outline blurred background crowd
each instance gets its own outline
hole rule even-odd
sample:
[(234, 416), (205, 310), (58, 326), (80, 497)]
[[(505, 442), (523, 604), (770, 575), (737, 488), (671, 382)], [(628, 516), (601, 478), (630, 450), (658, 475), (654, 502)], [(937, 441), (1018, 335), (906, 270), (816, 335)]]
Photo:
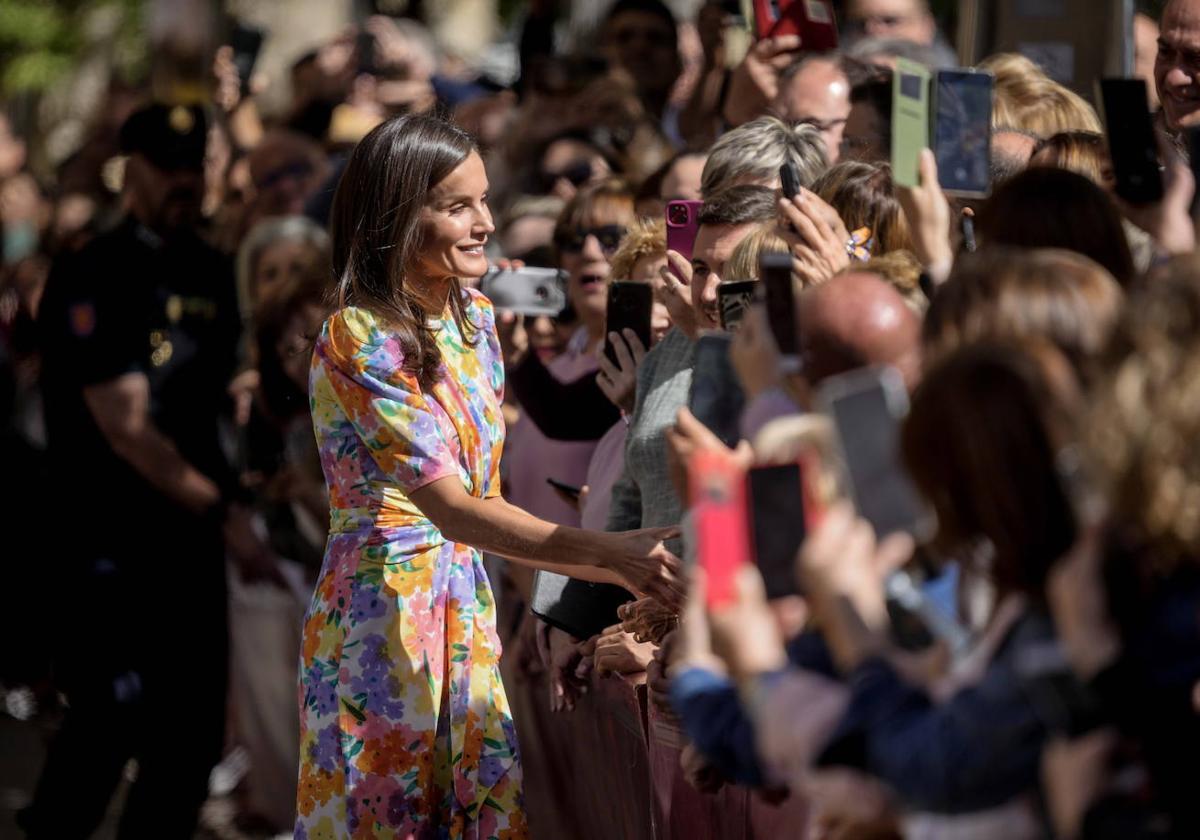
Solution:
[[(1200, 1), (1160, 3), (1141, 4), (1118, 51), (1147, 85), (1163, 138), (1164, 199), (1137, 207), (1115, 198), (1106, 140), (1085, 79), (1071, 79), (1048, 55), (980, 54), (962, 38), (985, 5), (889, 0), (837, 1), (841, 48), (813, 54), (795, 36), (755, 40), (740, 3), (642, 0), (374, 0), (4, 0), (0, 5), (0, 499), (4, 551), (0, 837), (114, 836), (123, 807), (153, 815), (124, 825), (125, 836), (289, 837), (296, 807), (299, 749), (296, 682), (303, 619), (324, 548), (329, 508), (307, 407), (311, 342), (330, 308), (328, 209), (349, 149), (374, 126), (400, 113), (441, 112), (480, 139), (491, 185), (491, 261), (563, 270), (567, 306), (557, 317), (500, 317), (507, 372), (505, 498), (548, 521), (614, 531), (681, 523), (691, 504), (686, 465), (698, 450), (718, 452), (740, 468), (817, 458), (826, 516), (811, 530), (795, 569), (803, 594), (767, 599), (753, 575), (741, 575), (731, 607), (708, 614), (701, 579), (684, 608), (636, 600), (598, 636), (578, 639), (530, 615), (531, 577), (493, 560), (507, 685), (523, 753), (532, 837), (1200, 837), (1187, 756), (1197, 741), (1200, 466), (1192, 449), (1200, 422), (1200, 286), (1184, 128), (1200, 121)], [(899, 439), (906, 470), (938, 521), (928, 546), (878, 539), (845, 508), (829, 424), (812, 409), (812, 390), (828, 377), (878, 363), (896, 368), (913, 404)], [(995, 74), (989, 199), (946, 199), (924, 160), (922, 185), (898, 188), (890, 164), (893, 69), (900, 58), (935, 69), (975, 63)], [(734, 439), (722, 441), (685, 411), (700, 334), (719, 328), (718, 287), (758, 279), (763, 254), (790, 256), (804, 373), (784, 365), (761, 311), (747, 314), (729, 354), (745, 402)], [(607, 285), (615, 279), (649, 283), (655, 291), (652, 348), (632, 343), (605, 360)], [(627, 693), (657, 750), (631, 761), (645, 777), (614, 780), (593, 720), (624, 714), (603, 681)], [(224, 524), (185, 511), (184, 472), (167, 470), (176, 449), (237, 499)], [(884, 584), (902, 566), (960, 632), (940, 634), (900, 615)], [(691, 258), (667, 252), (666, 202), (703, 201)], [(164, 694), (143, 697), (117, 650), (177, 661)], [(142, 399), (159, 432), (152, 440), (103, 408)], [(149, 392), (99, 391), (143, 356)], [(80, 754), (42, 775), (47, 746), (72, 740)], [(60, 727), (66, 707), (94, 710), (87, 735)], [(779, 170), (794, 164), (804, 191), (781, 204)], [(179, 794), (175, 780), (203, 776), (203, 796)], [(169, 324), (135, 311), (158, 294)], [(137, 556), (113, 578), (112, 557)], [(218, 729), (211, 753), (197, 733)], [(546, 480), (585, 490), (574, 498)]]

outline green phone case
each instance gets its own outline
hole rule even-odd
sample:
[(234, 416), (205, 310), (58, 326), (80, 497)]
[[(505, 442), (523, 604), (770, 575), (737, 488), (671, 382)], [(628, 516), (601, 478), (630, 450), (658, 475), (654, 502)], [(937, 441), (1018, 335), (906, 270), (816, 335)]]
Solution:
[(911, 187), (919, 185), (919, 157), (922, 149), (929, 147), (930, 116), (929, 107), (931, 73), (925, 66), (903, 59), (898, 59), (894, 75), (892, 121), (891, 158), (894, 180), (897, 185)]

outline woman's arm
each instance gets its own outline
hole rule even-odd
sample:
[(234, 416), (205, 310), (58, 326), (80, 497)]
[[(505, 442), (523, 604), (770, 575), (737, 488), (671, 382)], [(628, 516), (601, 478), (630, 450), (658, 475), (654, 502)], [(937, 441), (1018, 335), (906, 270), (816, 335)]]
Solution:
[(525, 565), (595, 582), (615, 583), (633, 591), (674, 603), (681, 601), (680, 562), (663, 546), (663, 540), (678, 536), (679, 528), (663, 528), (617, 533), (596, 532), (562, 526), (539, 519), (500, 498), (479, 499), (467, 493), (457, 476), (438, 479), (411, 492), (409, 498), (449, 540), (502, 556)]

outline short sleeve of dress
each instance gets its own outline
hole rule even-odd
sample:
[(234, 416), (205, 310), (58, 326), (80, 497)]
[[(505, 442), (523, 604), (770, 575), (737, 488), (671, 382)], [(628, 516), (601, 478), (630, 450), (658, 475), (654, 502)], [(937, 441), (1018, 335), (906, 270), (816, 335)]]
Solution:
[(460, 475), (458, 458), (447, 442), (430, 405), (415, 378), (402, 370), (403, 356), (397, 341), (380, 330), (374, 318), (363, 309), (343, 309), (331, 317), (317, 344), (316, 352), (329, 371), (329, 380), (334, 393), (362, 442), (382, 472), (407, 495), (424, 486), (442, 478)]

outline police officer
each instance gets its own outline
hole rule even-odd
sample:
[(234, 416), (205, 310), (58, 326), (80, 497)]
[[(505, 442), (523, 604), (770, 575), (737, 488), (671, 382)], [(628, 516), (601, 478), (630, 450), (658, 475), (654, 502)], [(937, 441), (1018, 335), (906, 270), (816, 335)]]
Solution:
[(61, 570), (50, 591), (41, 593), (45, 627), (57, 631), (58, 676), (70, 702), (61, 729), (52, 744), (33, 802), (20, 819), (30, 839), (88, 837), (103, 817), (129, 757), (136, 758), (138, 770), (121, 819), (120, 837), (190, 838), (222, 745), (227, 663), (225, 548), (246, 577), (277, 577), (275, 560), (252, 530), (248, 510), (238, 504), (237, 483), (220, 446), (219, 421), (227, 406), (226, 386), (234, 372), (239, 326), (230, 262), (198, 236), (206, 134), (205, 114), (200, 108), (152, 104), (132, 114), (121, 128), (126, 216), (116, 228), (54, 264), (38, 319), (49, 451), (59, 496), (46, 499), (62, 529), (44, 535), (44, 560)]

